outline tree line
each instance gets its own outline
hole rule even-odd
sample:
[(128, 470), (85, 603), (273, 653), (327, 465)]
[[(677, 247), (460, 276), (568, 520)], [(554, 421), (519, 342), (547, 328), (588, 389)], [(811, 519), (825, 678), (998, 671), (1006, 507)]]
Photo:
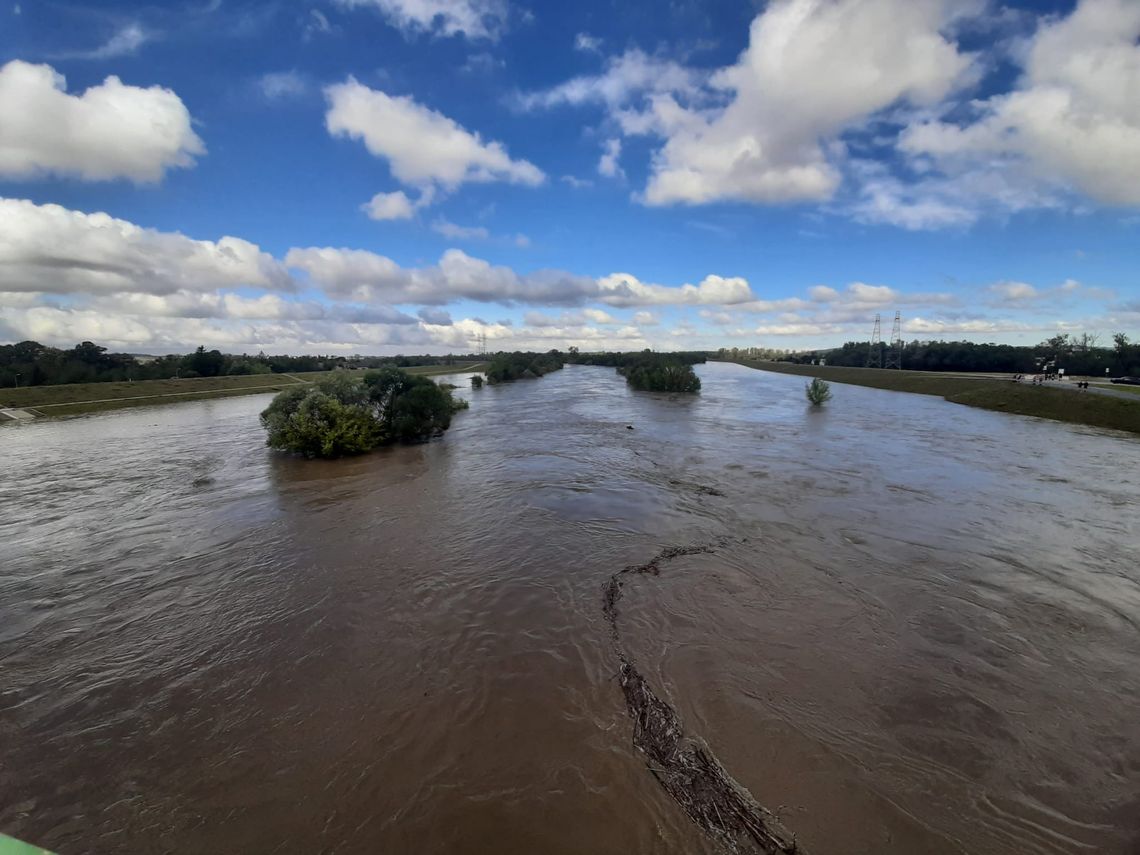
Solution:
[(559, 350), (551, 350), (545, 353), (526, 352), (500, 353), (494, 355), (484, 372), (488, 383), (493, 384), (512, 382), (519, 379), (537, 378), (563, 367), (565, 359)]
[(426, 365), (449, 365), (461, 360), (470, 361), (475, 359), (453, 356), (403, 356), (386, 357), (242, 354), (234, 355), (201, 346), (190, 354), (153, 357), (111, 352), (107, 348), (85, 341), (67, 349), (49, 347), (34, 341), (24, 341), (16, 344), (0, 345), (0, 387), (51, 385), (79, 383), (304, 372), (332, 370), (339, 367), (356, 368), (408, 367)]
[[(1033, 346), (1021, 346), (961, 341), (947, 342), (909, 341), (902, 346), (902, 367), (908, 370), (1034, 374), (1047, 369), (1063, 369), (1067, 375), (1101, 376), (1140, 375), (1140, 344), (1132, 343), (1123, 332), (1113, 335), (1113, 347), (1098, 346), (1097, 336), (1060, 334)], [(841, 348), (815, 350), (783, 355), (778, 361), (809, 364), (822, 359), (830, 366), (862, 367), (867, 365), (871, 345), (865, 342), (846, 342)], [(880, 342), (878, 364), (885, 364), (889, 345)]]

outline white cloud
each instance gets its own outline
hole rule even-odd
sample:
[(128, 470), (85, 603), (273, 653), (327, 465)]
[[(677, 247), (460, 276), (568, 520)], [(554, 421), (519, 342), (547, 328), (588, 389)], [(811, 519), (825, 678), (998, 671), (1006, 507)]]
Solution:
[(527, 160), (513, 160), (500, 142), (484, 142), (478, 134), (469, 132), (451, 119), (404, 96), (392, 96), (364, 85), (350, 77), (346, 82), (326, 87), (325, 92), (329, 104), (325, 125), (332, 136), (344, 136), (362, 141), (370, 154), (387, 159), (393, 176), (403, 184), (420, 189), (422, 194), (430, 194), (437, 188), (450, 191), (467, 182), (500, 182), (536, 186), (546, 180), (543, 172)]
[(487, 240), (490, 236), (489, 230), (483, 227), (467, 227), (456, 224), (442, 218), (437, 218), (431, 225), (432, 230), (446, 238), (461, 240)]
[(699, 204), (728, 199), (767, 203), (830, 199), (840, 184), (840, 172), (833, 162), (843, 154), (835, 144), (841, 132), (866, 121), (872, 115), (901, 101), (930, 106), (970, 79), (971, 61), (941, 34), (951, 17), (949, 0), (777, 0), (752, 21), (749, 46), (735, 65), (718, 71), (711, 84), (731, 99), (723, 109), (682, 109), (667, 99), (653, 105), (667, 142), (653, 159), (652, 173), (643, 198), (650, 205)]
[(988, 290), (999, 297), (1003, 301), (1013, 303), (1036, 299), (1039, 295), (1037, 289), (1028, 283), (1013, 281), (1003, 281), (990, 286)]
[(88, 214), (53, 205), (38, 205), (26, 200), (0, 199), (0, 290), (46, 292), (61, 294), (102, 294), (129, 291), (163, 295), (182, 290), (207, 290), (222, 287), (254, 286), (286, 289), (292, 286), (281, 264), (250, 242), (230, 236), (214, 241), (193, 240), (180, 234), (146, 229), (103, 213)]
[(190, 113), (175, 92), (156, 86), (145, 89), (124, 84), (114, 75), (80, 95), (67, 95), (65, 78), (48, 66), (13, 60), (0, 68), (0, 176), (12, 179), (28, 179), (47, 173), (80, 177), (85, 180), (108, 180), (123, 178), (142, 183), (160, 181), (168, 169), (193, 167), (195, 157), (205, 154), (204, 144), (192, 130)]
[(380, 221), (391, 220), (408, 219), (413, 216), (416, 206), (403, 191), (395, 191), (395, 192), (375, 194), (369, 202), (364, 204), (362, 208), (371, 219)]
[(588, 188), (593, 186), (593, 181), (586, 179), (581, 179), (572, 175), (567, 174), (561, 176), (560, 180), (575, 189), (579, 189)]
[(445, 36), (463, 35), (472, 39), (482, 38), (496, 39), (506, 25), (508, 14), (508, 6), (505, 0), (337, 0), (340, 4), (348, 8), (371, 7), (380, 12), (390, 24), (408, 34), (429, 33)]
[(109, 59), (135, 54), (139, 48), (151, 40), (152, 35), (141, 27), (138, 23), (129, 23), (119, 29), (108, 40), (98, 47), (92, 50), (71, 52), (59, 54), (57, 58), (98, 60)]
[(603, 144), (603, 152), (600, 158), (597, 168), (598, 173), (607, 177), (623, 177), (624, 173), (619, 163), (622, 146), (621, 140), (616, 138), (606, 140)]
[(643, 283), (629, 273), (614, 273), (599, 279), (598, 284), (601, 290), (601, 301), (613, 306), (622, 307), (657, 305), (707, 304), (726, 305), (746, 302), (754, 297), (747, 281), (739, 277), (727, 278), (710, 274), (697, 285), (685, 284), (679, 288)]
[(934, 120), (913, 123), (901, 136), (900, 148), (911, 156), (931, 158), (945, 174), (958, 181), (971, 176), (980, 184), (999, 176), (1023, 182), (1034, 193), (1045, 197), (1068, 189), (1108, 205), (1140, 205), (1140, 63), (1140, 5), (1134, 0), (1082, 0), (1072, 14), (1062, 19), (1046, 19), (1026, 47), (1023, 76), (1014, 90), (973, 104), (974, 117), (963, 124)]
[(575, 38), (575, 49), (583, 52), (594, 53), (600, 52), (600, 50), (603, 40), (584, 32), (579, 32)]
[(258, 87), (266, 99), (273, 101), (282, 100), (304, 96), (310, 90), (310, 82), (306, 76), (294, 70), (267, 73), (258, 78)]
[(517, 95), (517, 104), (524, 109), (541, 109), (564, 105), (600, 104), (616, 110), (649, 93), (662, 93), (671, 92), (695, 95), (706, 75), (702, 71), (687, 68), (673, 61), (652, 56), (636, 48), (608, 60), (603, 74), (579, 76), (549, 89)]
[(314, 248), (292, 248), (285, 257), (286, 266), (306, 272), (311, 280), (333, 298), (367, 302), (443, 304), (460, 298), (486, 302), (558, 305), (578, 304), (596, 295), (599, 288), (594, 280), (560, 271), (541, 271), (523, 276), (504, 266), (496, 266), (456, 249), (447, 250), (436, 265), (422, 268), (404, 268), (391, 259), (365, 250)]
[(309, 15), (303, 20), (303, 36), (307, 40), (319, 35), (327, 35), (336, 32), (338, 28), (333, 26), (326, 15), (318, 9), (314, 8), (309, 10)]

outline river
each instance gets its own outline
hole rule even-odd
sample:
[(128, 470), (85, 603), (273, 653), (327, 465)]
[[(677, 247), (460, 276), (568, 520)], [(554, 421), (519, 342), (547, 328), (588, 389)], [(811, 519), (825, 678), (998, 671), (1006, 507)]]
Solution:
[(711, 552), (678, 557), (627, 582), (618, 619), (626, 646), (648, 681), (740, 784), (778, 816), (812, 855), (863, 853), (1140, 853), (1140, 441), (1120, 434), (960, 407), (934, 398), (840, 385), (822, 411), (807, 408), (802, 379), (716, 363), (699, 368), (703, 394), (689, 399), (630, 392), (611, 369), (574, 366), (533, 381), (459, 392), (472, 401), (442, 440), (334, 462), (303, 461), (267, 451), (257, 416), (267, 396), (205, 401), (2, 427), (0, 440), (0, 830), (64, 853), (684, 853), (716, 850), (656, 781), (635, 749), (601, 601), (610, 575), (672, 546), (716, 543)]

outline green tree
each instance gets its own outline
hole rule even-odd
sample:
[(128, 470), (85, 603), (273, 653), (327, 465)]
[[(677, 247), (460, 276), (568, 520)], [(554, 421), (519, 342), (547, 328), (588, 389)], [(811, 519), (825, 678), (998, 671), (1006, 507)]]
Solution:
[(410, 376), (393, 367), (367, 374), (359, 380), (344, 373), (312, 386), (296, 386), (280, 392), (259, 418), (267, 431), (267, 445), (311, 457), (336, 457), (366, 452), (386, 443), (419, 441), (441, 434), (449, 427), (452, 414), (467, 403), (454, 400), (449, 393), (427, 378)]
[(814, 378), (810, 383), (805, 386), (806, 397), (813, 406), (819, 407), (831, 399), (832, 395), (830, 389), (829, 384), (819, 378)]

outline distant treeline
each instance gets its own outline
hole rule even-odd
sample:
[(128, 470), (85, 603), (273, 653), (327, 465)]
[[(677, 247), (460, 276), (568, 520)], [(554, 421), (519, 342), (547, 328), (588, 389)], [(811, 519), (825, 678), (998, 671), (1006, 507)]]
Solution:
[[(1066, 334), (1056, 336), (1034, 346), (1020, 346), (966, 342), (907, 342), (902, 349), (902, 367), (909, 370), (1012, 373), (1030, 374), (1061, 369), (1068, 375), (1111, 376), (1140, 374), (1140, 344), (1131, 343), (1126, 335), (1120, 333), (1113, 336), (1114, 347), (1099, 347), (1094, 336), (1072, 337)], [(822, 358), (830, 366), (865, 367), (869, 362), (870, 342), (848, 342), (840, 348), (816, 350), (781, 356), (779, 360), (807, 365)], [(884, 365), (887, 360), (889, 345), (879, 344), (881, 359), (872, 360)]]
[(0, 345), (0, 387), (48, 385), (115, 381), (322, 371), (339, 367), (356, 368), (408, 367), (426, 365), (449, 365), (457, 361), (475, 361), (476, 357), (436, 356), (355, 357), (227, 354), (201, 347), (188, 355), (169, 355), (154, 357), (108, 352), (107, 348), (85, 341), (69, 349), (52, 348), (33, 341), (25, 341), (12, 345)]
[(519, 379), (536, 378), (562, 368), (565, 361), (564, 355), (555, 349), (545, 353), (524, 352), (500, 353), (493, 356), (485, 372), (488, 382), (494, 384), (512, 382)]
[(572, 347), (565, 361), (575, 364), (598, 365), (620, 368), (642, 362), (665, 359), (670, 362), (687, 365), (702, 364), (706, 362), (708, 354), (704, 351), (678, 352), (663, 354), (648, 350), (633, 352), (612, 352), (580, 353), (577, 349)]
[(706, 363), (706, 354), (702, 352), (657, 353), (650, 351), (627, 353), (610, 352), (602, 353), (582, 354), (572, 351), (568, 361), (581, 364), (613, 366), (626, 380), (629, 387), (642, 391), (685, 393), (698, 393), (702, 385), (691, 365)]

